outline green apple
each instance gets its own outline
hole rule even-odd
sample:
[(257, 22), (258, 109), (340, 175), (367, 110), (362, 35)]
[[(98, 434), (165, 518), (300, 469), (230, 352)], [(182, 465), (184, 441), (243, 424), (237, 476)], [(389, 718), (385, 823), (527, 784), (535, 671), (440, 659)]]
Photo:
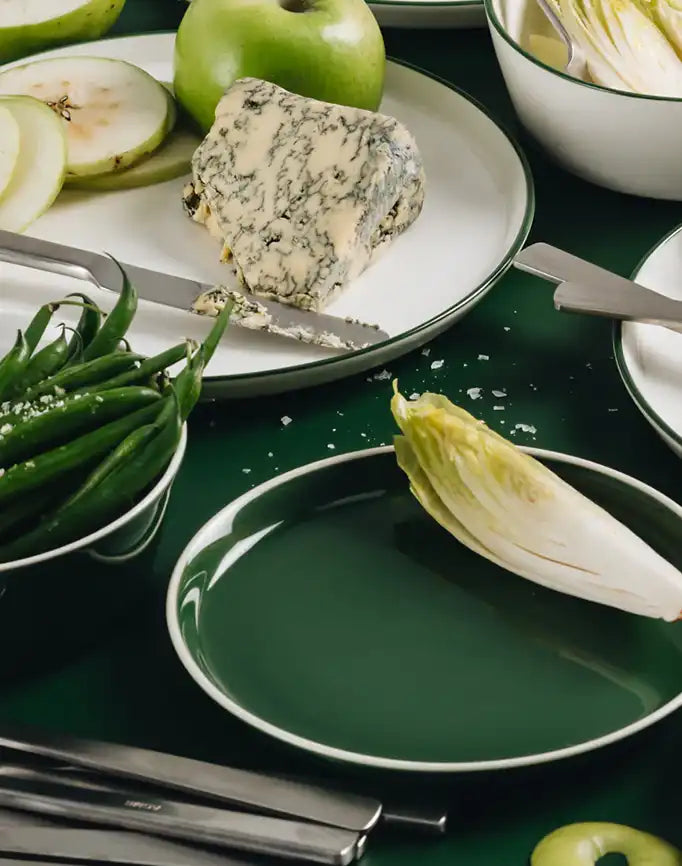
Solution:
[(385, 71), (385, 49), (380, 29), (365, 0), (192, 0), (179, 27), (176, 43), (174, 87), (176, 97), (187, 113), (207, 132), (213, 122), (216, 105), (229, 86), (240, 77), (254, 77), (269, 81), (297, 94), (344, 105), (373, 110), (378, 108), (382, 96)]
[(118, 18), (125, 4), (125, 0), (0, 0), (0, 64), (54, 46), (73, 42), (98, 39), (110, 29)]

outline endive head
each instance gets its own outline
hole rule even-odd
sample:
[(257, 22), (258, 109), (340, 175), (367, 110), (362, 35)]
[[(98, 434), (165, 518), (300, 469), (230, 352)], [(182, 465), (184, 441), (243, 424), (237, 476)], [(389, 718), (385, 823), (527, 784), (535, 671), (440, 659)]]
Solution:
[(676, 620), (682, 611), (682, 574), (629, 529), (533, 457), (442, 396), (428, 393), (407, 402), (395, 385), (391, 408), (402, 435), (394, 440), (398, 464), (409, 479), (411, 491), (425, 510), (460, 542), (508, 571), (557, 591), (643, 615)]

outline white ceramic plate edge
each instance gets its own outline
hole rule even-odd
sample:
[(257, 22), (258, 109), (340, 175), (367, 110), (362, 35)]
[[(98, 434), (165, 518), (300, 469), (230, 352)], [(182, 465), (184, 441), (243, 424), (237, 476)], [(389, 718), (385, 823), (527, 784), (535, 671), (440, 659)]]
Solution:
[[(682, 455), (682, 434), (674, 429), (667, 422), (650, 404), (636, 383), (631, 373), (624, 350), (624, 339), (622, 323), (616, 322), (613, 329), (613, 341), (614, 357), (620, 375), (624, 385), (634, 403), (642, 414), (668, 446), (681, 457)], [(654, 256), (667, 244), (682, 233), (682, 223), (671, 230), (652, 247), (642, 258), (635, 268), (630, 278), (634, 281), (638, 280), (639, 275), (648, 261)]]

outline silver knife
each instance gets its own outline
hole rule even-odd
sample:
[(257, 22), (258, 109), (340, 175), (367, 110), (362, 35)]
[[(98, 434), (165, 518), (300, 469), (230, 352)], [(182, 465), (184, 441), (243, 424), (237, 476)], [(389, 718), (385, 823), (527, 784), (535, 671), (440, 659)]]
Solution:
[(682, 331), (682, 302), (670, 298), (560, 249), (544, 243), (536, 243), (526, 248), (515, 256), (514, 265), (519, 269), (560, 285), (554, 293), (554, 305), (557, 310), (612, 318), (627, 321), (634, 321), (662, 326), (678, 332)]
[(212, 853), (196, 847), (136, 833), (112, 830), (63, 827), (31, 827), (11, 826), (0, 826), (0, 858), (7, 856), (30, 857), (32, 861), (39, 858), (63, 860), (70, 862), (90, 862), (120, 864), (124, 866), (254, 866), (255, 862)]
[(364, 853), (365, 837), (354, 832), (331, 827), (168, 800), (142, 792), (70, 779), (66, 780), (57, 774), (21, 766), (1, 765), (0, 770), (0, 805), (11, 808), (81, 823), (103, 825), (249, 853), (340, 866), (346, 866)]
[(381, 817), (382, 805), (377, 799), (337, 792), (306, 783), (291, 781), (261, 773), (227, 767), (139, 748), (77, 738), (62, 734), (39, 732), (27, 727), (16, 730), (4, 723), (0, 729), (0, 748), (45, 758), (128, 779), (210, 799), (226, 804), (264, 812), (282, 817), (308, 821), (358, 832), (369, 832)]
[[(389, 338), (387, 333), (376, 326), (358, 321), (305, 310), (253, 295), (240, 288), (239, 292), (223, 290), (237, 300), (230, 322), (234, 325), (332, 349), (350, 351), (379, 343)], [(122, 287), (122, 275), (115, 262), (108, 256), (18, 234), (0, 230), (0, 261), (33, 268), (93, 282), (100, 287), (119, 293)], [(216, 290), (214, 286), (195, 280), (167, 274), (120, 262), (120, 264), (142, 299), (191, 312), (193, 303), (202, 294)]]

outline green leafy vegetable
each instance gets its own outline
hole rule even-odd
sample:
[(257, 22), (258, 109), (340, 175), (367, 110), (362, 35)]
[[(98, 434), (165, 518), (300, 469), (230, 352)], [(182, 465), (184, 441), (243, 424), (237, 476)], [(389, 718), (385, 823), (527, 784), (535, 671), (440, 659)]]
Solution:
[(395, 438), (396, 459), (409, 480), (413, 494), (431, 516), (467, 547), (507, 570), (548, 588), (634, 613), (672, 621), (682, 617), (682, 574), (624, 525), (540, 463), (444, 397), (429, 393), (409, 402), (396, 390), (390, 407), (403, 435)]

